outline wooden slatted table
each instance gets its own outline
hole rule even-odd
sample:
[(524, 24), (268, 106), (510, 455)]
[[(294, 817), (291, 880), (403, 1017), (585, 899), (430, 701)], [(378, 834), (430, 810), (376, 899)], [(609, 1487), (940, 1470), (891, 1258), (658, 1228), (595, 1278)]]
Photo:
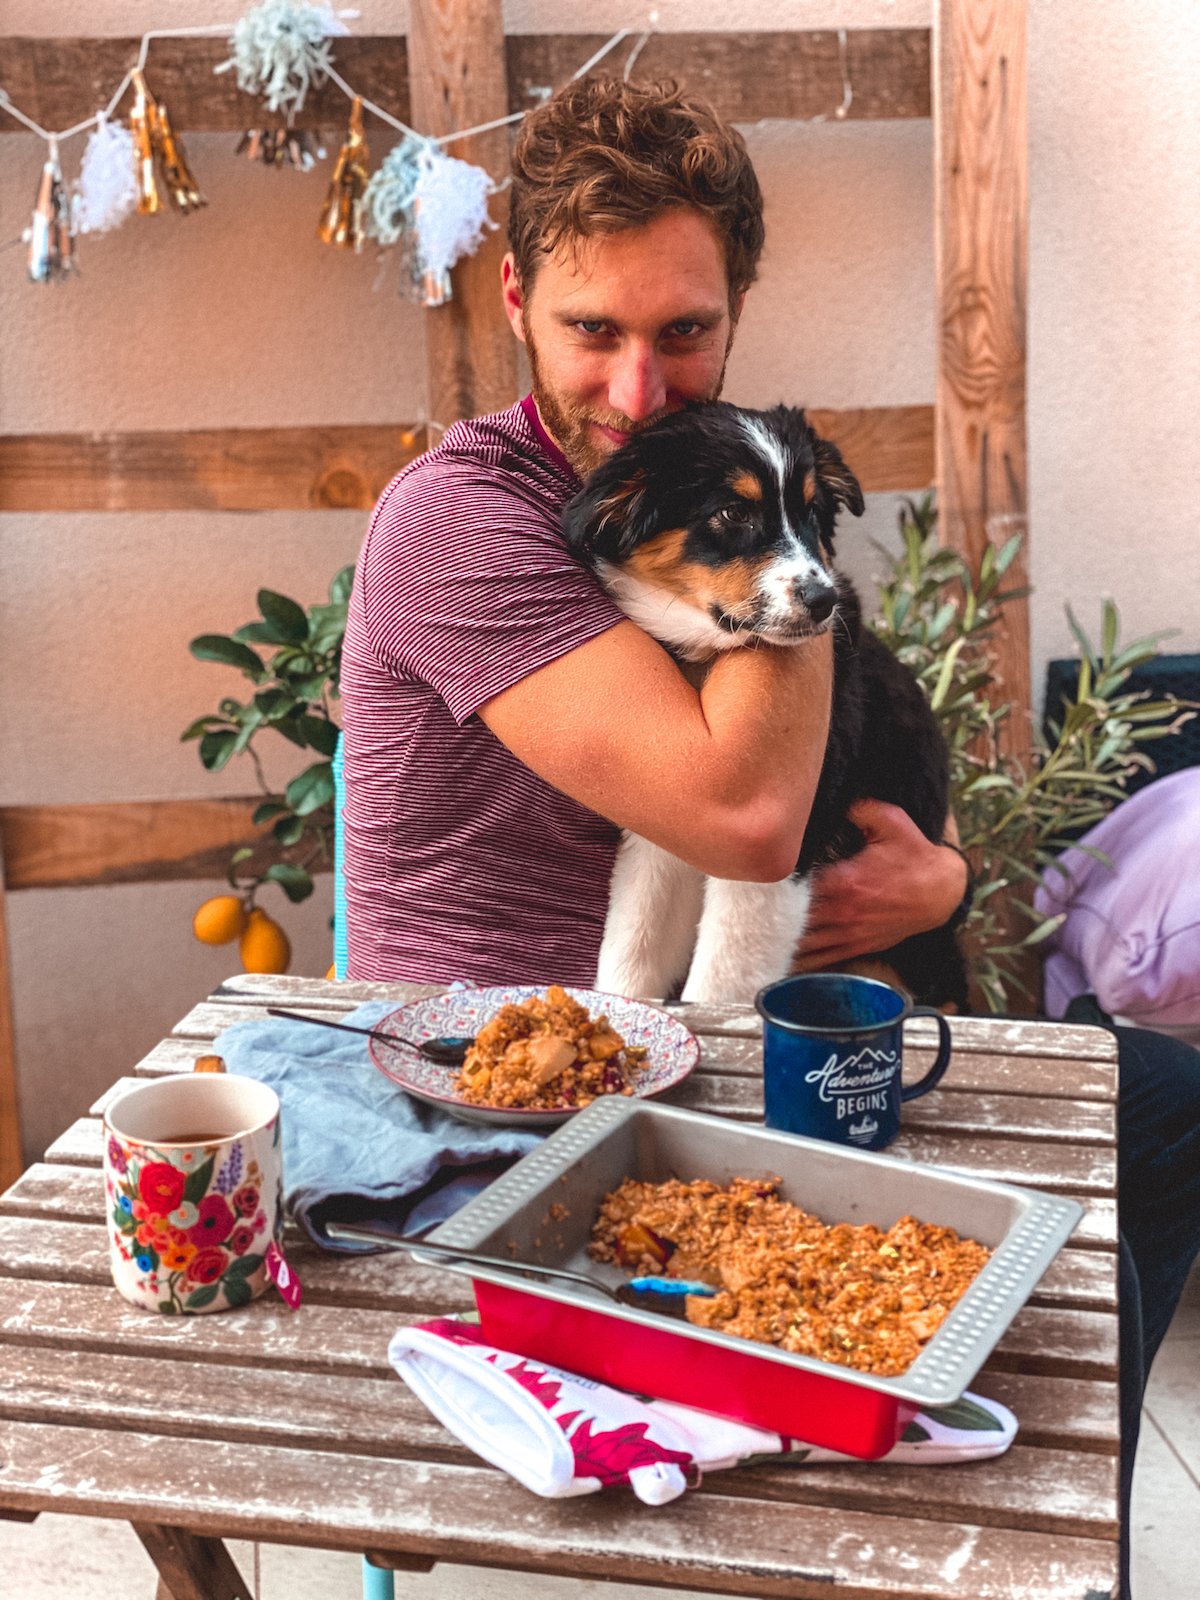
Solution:
[[(297, 1235), (289, 1246), (307, 1295), (296, 1315), (271, 1295), (238, 1312), (176, 1320), (128, 1307), (110, 1286), (103, 1214), (99, 1110), (73, 1125), (0, 1201), (0, 1513), (21, 1517), (49, 1510), (130, 1520), (160, 1567), (160, 1597), (185, 1600), (250, 1600), (221, 1540), (231, 1537), (370, 1553), (380, 1564), (411, 1570), (461, 1563), (755, 1596), (993, 1600), (1104, 1600), (1114, 1588), (1117, 1558), (1115, 1045), (1101, 1029), (955, 1018), (953, 1063), (940, 1089), (909, 1105), (893, 1153), (1072, 1195), (1087, 1209), (1083, 1220), (973, 1387), (1009, 1405), (1021, 1420), (1018, 1441), (1004, 1457), (951, 1469), (869, 1465), (745, 1468), (714, 1475), (679, 1501), (655, 1511), (618, 1492), (545, 1502), (464, 1452), (389, 1370), (385, 1349), (395, 1326), (470, 1305), (467, 1281), (397, 1256), (353, 1258), (321, 1252)], [(278, 1003), (341, 1014), (366, 999), (415, 997), (431, 989), (246, 976), (224, 983), (135, 1068), (137, 1078), (187, 1071), (223, 1028)], [(760, 1023), (750, 1008), (677, 1008), (703, 1044), (700, 1068), (671, 1100), (739, 1120), (761, 1119)], [(918, 1022), (909, 1030), (909, 1067), (924, 1071), (934, 1039)]]

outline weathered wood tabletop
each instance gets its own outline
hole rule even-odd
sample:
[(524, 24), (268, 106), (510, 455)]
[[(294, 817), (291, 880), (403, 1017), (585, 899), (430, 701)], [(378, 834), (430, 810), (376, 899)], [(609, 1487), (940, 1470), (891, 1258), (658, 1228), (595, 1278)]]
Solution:
[[(1021, 1422), (1017, 1442), (1002, 1458), (953, 1468), (852, 1465), (741, 1468), (715, 1475), (671, 1506), (652, 1510), (622, 1492), (545, 1502), (461, 1449), (389, 1369), (385, 1348), (396, 1326), (470, 1305), (467, 1280), (396, 1256), (337, 1257), (293, 1236), (289, 1251), (305, 1286), (305, 1304), (294, 1315), (272, 1294), (237, 1312), (179, 1319), (153, 1316), (125, 1304), (110, 1285), (104, 1224), (99, 1110), (74, 1124), (0, 1201), (0, 1515), (56, 1511), (130, 1520), (164, 1574), (159, 1594), (178, 1600), (251, 1600), (220, 1541), (226, 1536), (369, 1553), (382, 1564), (422, 1571), (444, 1561), (756, 1596), (1001, 1600), (1103, 1600), (1115, 1585), (1117, 1516), (1115, 1046), (1101, 1029), (955, 1018), (953, 1063), (941, 1088), (905, 1107), (903, 1132), (890, 1153), (1072, 1195), (1086, 1215), (972, 1388), (1010, 1405)], [(137, 1078), (189, 1070), (223, 1028), (278, 1002), (338, 1014), (367, 999), (430, 994), (430, 989), (246, 976), (229, 980), (135, 1068)], [(677, 1008), (703, 1042), (699, 1069), (669, 1100), (743, 1121), (761, 1119), (760, 1023), (751, 1008)], [(931, 1024), (912, 1024), (905, 1064), (923, 1072), (934, 1042)]]

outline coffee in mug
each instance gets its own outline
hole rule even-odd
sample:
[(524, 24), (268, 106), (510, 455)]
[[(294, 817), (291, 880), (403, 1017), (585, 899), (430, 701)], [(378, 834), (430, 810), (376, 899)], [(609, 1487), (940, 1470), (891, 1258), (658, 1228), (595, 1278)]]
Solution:
[(113, 1280), (120, 1293), (133, 1304), (165, 1314), (191, 1314), (239, 1307), (262, 1294), (283, 1264), (278, 1245), (284, 1222), (279, 1098), (268, 1085), (232, 1074), (202, 1073), (163, 1078), (137, 1086), (116, 1098), (104, 1112), (105, 1196)]

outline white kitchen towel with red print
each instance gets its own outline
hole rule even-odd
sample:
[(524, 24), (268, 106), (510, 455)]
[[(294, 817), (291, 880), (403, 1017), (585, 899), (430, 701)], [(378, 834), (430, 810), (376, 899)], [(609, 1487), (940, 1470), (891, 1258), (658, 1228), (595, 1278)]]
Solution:
[[(397, 1372), (440, 1421), (471, 1450), (543, 1497), (567, 1497), (593, 1492), (609, 1484), (628, 1484), (643, 1502), (658, 1506), (676, 1498), (705, 1471), (728, 1468), (752, 1458), (775, 1456), (796, 1464), (852, 1461), (842, 1453), (797, 1443), (784, 1436), (678, 1404), (647, 1400), (488, 1345), (470, 1324), (447, 1317), (397, 1331), (390, 1344), (389, 1357)], [(1016, 1417), (999, 1403), (966, 1394), (955, 1405), (921, 1410), (883, 1462), (904, 1464), (960, 1462), (1003, 1454), (1017, 1433)]]

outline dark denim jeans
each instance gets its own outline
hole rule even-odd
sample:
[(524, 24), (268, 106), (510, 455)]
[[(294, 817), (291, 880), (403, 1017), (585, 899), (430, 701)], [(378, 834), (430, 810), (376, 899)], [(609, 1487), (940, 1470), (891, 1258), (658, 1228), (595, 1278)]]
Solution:
[(1119, 1055), (1118, 1162), (1120, 1249), (1121, 1563), (1123, 1600), (1131, 1600), (1129, 1577), (1129, 1530), (1130, 1496), (1143, 1399), (1152, 1361), (1164, 1337), (1200, 1249), (1200, 1050), (1161, 1034), (1114, 1024), (1089, 995), (1073, 1001), (1064, 1020), (1107, 1026), (1117, 1038)]

